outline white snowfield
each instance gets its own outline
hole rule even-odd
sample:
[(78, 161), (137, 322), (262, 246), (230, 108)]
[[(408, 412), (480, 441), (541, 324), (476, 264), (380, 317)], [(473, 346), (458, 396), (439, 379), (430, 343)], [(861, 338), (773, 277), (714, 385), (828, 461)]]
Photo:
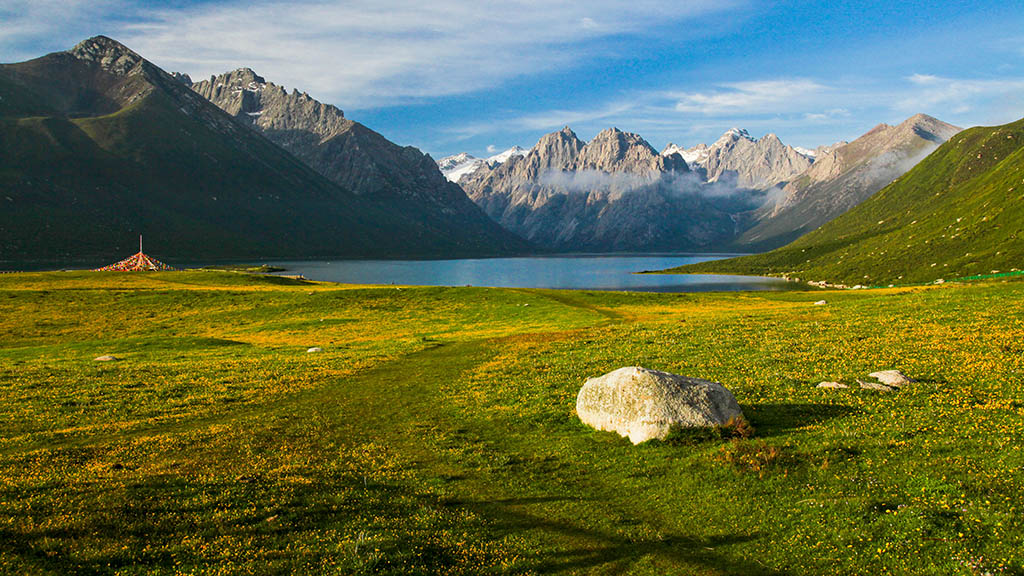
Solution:
[(451, 182), (457, 182), (464, 176), (473, 173), (484, 165), (494, 166), (503, 163), (513, 156), (525, 156), (529, 151), (518, 146), (514, 146), (502, 152), (484, 159), (479, 159), (465, 152), (440, 159), (437, 163), (443, 175)]

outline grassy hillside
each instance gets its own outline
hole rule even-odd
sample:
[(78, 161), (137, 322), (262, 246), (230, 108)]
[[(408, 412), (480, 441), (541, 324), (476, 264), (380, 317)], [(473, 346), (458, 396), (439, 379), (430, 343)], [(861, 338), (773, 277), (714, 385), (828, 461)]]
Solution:
[(973, 128), (959, 133), (916, 166), (911, 171), (846, 214), (782, 248), (763, 254), (682, 267), (674, 272), (720, 272), (754, 274), (785, 274), (803, 279), (870, 285), (925, 282), (1024, 268), (1024, 120), (1002, 126)]
[[(810, 305), (820, 294), (788, 293), (670, 295), (461, 288), (351, 287), (231, 273), (52, 273), (0, 275), (0, 572), (24, 574), (218, 574), (222, 573), (547, 574), (937, 574), (1022, 573), (1024, 492), (1024, 395), (1019, 384), (1024, 365), (1023, 282), (827, 294), (828, 306)], [(732, 389), (757, 432), (748, 438), (701, 433), (643, 445), (583, 427), (573, 413), (575, 395), (585, 379), (632, 363), (717, 380)], [(920, 381), (897, 393), (813, 388), (820, 379), (851, 381), (882, 367), (902, 369)], [(116, 354), (120, 362), (94, 363), (99, 354)]]

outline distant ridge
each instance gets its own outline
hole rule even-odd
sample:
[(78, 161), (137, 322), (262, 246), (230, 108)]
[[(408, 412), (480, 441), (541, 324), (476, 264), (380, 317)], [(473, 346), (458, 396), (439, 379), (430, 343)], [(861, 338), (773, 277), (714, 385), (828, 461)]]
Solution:
[(967, 276), (1017, 272), (1024, 267), (1024, 120), (1001, 126), (972, 128), (959, 133), (929, 155), (907, 173), (848, 212), (786, 246), (764, 254), (682, 267), (678, 272), (716, 272), (787, 275), (805, 280), (854, 285), (882, 285), (944, 281)]
[(717, 185), (705, 185), (698, 176), (691, 174), (686, 162), (680, 154), (662, 155), (640, 136), (613, 128), (605, 129), (585, 144), (569, 127), (542, 137), (525, 156), (514, 156), (494, 167), (482, 167), (460, 179), (460, 183), (474, 201), (502, 225), (541, 246), (555, 250), (597, 251), (708, 250), (723, 245), (735, 237), (737, 224), (734, 214), (753, 208), (748, 198), (737, 198), (728, 194), (717, 194)]
[(895, 126), (880, 124), (849, 144), (819, 149), (812, 166), (785, 186), (777, 202), (763, 207), (754, 217), (759, 221), (736, 241), (736, 248), (740, 250), (761, 250), (778, 247), (822, 225), (859, 204), (906, 172), (961, 129), (924, 114), (918, 114)]

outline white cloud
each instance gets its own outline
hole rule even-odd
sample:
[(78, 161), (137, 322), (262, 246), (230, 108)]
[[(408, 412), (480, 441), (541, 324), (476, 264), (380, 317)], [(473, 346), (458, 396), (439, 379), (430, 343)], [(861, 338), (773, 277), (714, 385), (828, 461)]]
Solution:
[(486, 151), (490, 154), (494, 154), (498, 152), (498, 147), (492, 144), (486, 147)]
[(722, 116), (742, 114), (780, 113), (806, 108), (809, 103), (819, 101), (822, 95), (829, 91), (827, 87), (815, 81), (797, 78), (798, 79), (778, 79), (729, 83), (720, 85), (718, 90), (710, 92), (694, 92), (677, 94), (676, 110), (685, 113), (694, 113), (710, 116)]
[[(176, 10), (160, 10), (149, 13), (144, 20), (124, 26), (119, 39), (165, 68), (187, 72), (197, 79), (246, 65), (278, 84), (300, 88), (318, 98), (347, 107), (373, 107), (424, 98), (468, 93), (497, 86), (512, 78), (567, 67), (608, 50), (599, 40), (610, 35), (643, 33), (710, 13), (731, 9), (743, 1), (695, 0), (679, 6), (654, 0), (636, 0), (627, 4), (611, 0), (576, 1), (511, 0), (498, 4), (459, 0), (354, 0), (343, 3), (309, 0), (290, 2), (274, 0), (253, 5), (239, 2), (200, 5)], [(601, 14), (600, 22), (591, 15)]]
[(1008, 103), (1008, 107), (1015, 108), (1020, 116), (1021, 93), (1024, 89), (1024, 79), (1016, 78), (982, 79), (946, 78), (934, 75), (914, 74), (905, 78), (913, 87), (897, 101), (896, 108), (905, 111), (941, 109), (953, 114), (966, 114), (980, 107), (986, 107), (991, 111), (1000, 101)]
[(46, 52), (69, 48), (79, 41), (97, 34), (105, 33), (105, 22), (109, 14), (122, 13), (125, 9), (121, 0), (0, 0), (0, 52), (5, 62), (21, 61), (37, 57)]

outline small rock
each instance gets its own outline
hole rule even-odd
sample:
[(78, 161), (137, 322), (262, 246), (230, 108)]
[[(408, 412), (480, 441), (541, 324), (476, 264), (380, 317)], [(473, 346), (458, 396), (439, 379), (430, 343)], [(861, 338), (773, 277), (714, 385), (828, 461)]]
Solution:
[(104, 355), (94, 358), (94, 361), (103, 362), (115, 361), (119, 361), (121, 359), (112, 355)]
[(824, 381), (819, 383), (816, 387), (818, 388), (839, 389), (845, 389), (850, 387), (839, 382), (829, 381)]
[(886, 392), (891, 392), (897, 389), (881, 383), (873, 382), (869, 382), (861, 380), (857, 380), (857, 381), (861, 388), (865, 389), (881, 391)]
[(702, 427), (721, 426), (743, 417), (734, 395), (720, 383), (637, 367), (624, 367), (597, 378), (588, 379), (579, 392), (576, 407), (577, 414), (584, 423), (599, 430), (614, 431), (636, 444), (655, 438), (664, 439), (676, 427)]
[(826, 300), (820, 300), (813, 303), (816, 306), (822, 306), (827, 304)]
[(322, 352), (322, 348), (320, 347), (312, 347), (308, 349), (307, 348), (307, 353), (317, 353)]
[(900, 388), (903, 386), (912, 382), (913, 381), (898, 370), (886, 370), (870, 373), (868, 376), (876, 379), (888, 386), (896, 388)]

